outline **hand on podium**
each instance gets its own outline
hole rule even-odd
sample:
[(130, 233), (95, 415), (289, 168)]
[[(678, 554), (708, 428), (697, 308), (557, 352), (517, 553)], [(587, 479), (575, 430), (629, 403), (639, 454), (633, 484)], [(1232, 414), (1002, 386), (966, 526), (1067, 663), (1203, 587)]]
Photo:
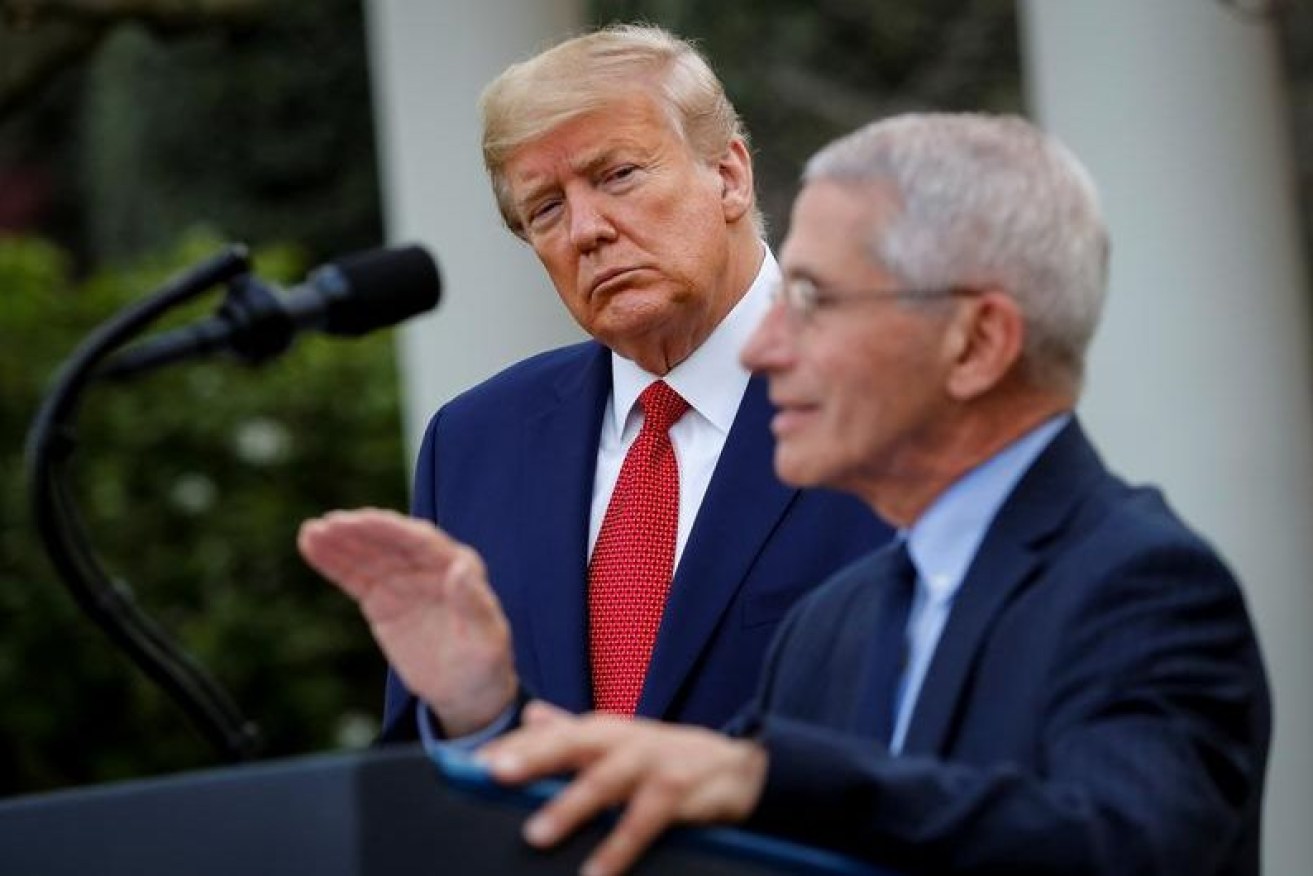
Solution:
[(576, 716), (538, 700), (524, 708), (523, 727), (482, 747), (478, 755), (498, 782), (518, 785), (563, 772), (577, 772), (577, 776), (527, 821), (524, 832), (527, 842), (539, 847), (551, 847), (609, 807), (625, 807), (614, 828), (589, 858), (583, 871), (588, 876), (610, 876), (627, 870), (665, 829), (677, 823), (702, 824), (744, 821), (753, 811), (764, 787), (768, 755), (758, 744), (700, 728), (670, 725), (648, 720), (597, 714)]
[(509, 625), (487, 580), (485, 566), (477, 553), (431, 524), (386, 510), (366, 509), (333, 512), (302, 523), (297, 544), (304, 559), (357, 603), (382, 651), (408, 688), (428, 704), (449, 737), (471, 734), (487, 726), (513, 703), (517, 687)]

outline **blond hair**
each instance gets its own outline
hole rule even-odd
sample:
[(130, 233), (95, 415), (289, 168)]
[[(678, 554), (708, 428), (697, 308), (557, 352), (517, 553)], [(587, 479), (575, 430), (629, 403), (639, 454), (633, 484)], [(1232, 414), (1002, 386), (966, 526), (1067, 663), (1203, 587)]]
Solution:
[[(692, 44), (651, 25), (614, 25), (565, 41), (525, 61), (511, 66), (486, 87), (479, 102), (483, 117), (483, 156), (503, 220), (514, 233), (523, 235), (503, 172), (508, 157), (518, 148), (578, 116), (632, 96), (636, 85), (647, 89), (667, 112), (671, 125), (697, 157), (711, 163), (722, 157), (735, 139), (747, 142), (746, 129), (709, 64)], [(764, 230), (754, 195), (753, 220), (759, 234)]]

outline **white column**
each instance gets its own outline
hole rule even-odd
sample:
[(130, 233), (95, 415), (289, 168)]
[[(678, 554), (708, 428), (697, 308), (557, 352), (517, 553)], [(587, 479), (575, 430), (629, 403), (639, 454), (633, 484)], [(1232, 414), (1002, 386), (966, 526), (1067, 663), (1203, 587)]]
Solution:
[(1265, 872), (1280, 874), (1307, 872), (1313, 859), (1313, 633), (1313, 374), (1309, 310), (1282, 80), (1271, 26), (1204, 0), (1100, 0), (1096, 2), (1023, 1), (1023, 42), (1031, 105), (1039, 121), (1083, 157), (1101, 189), (1113, 237), (1112, 282), (1107, 312), (1092, 352), (1083, 416), (1112, 466), (1128, 476), (1162, 484), (1178, 510), (1218, 546), (1243, 579), (1264, 647), (1275, 692), (1276, 735), (1268, 777)]
[(437, 258), (445, 284), (439, 310), (406, 326), (398, 337), (410, 458), (428, 417), (444, 401), (525, 355), (581, 338), (530, 249), (503, 228), (481, 160), (477, 99), (483, 87), (507, 66), (582, 28), (582, 0), (479, 0), (475, 2), (414, 2), (410, 0), (369, 0), (367, 17), (387, 234), (390, 241), (425, 243)]

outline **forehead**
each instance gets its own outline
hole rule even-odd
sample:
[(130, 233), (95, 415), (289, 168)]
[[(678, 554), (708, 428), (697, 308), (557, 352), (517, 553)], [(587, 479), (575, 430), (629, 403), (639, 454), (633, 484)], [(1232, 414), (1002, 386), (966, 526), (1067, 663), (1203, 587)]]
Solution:
[(570, 118), (513, 151), (505, 164), (505, 179), (515, 191), (554, 181), (566, 174), (583, 173), (617, 157), (640, 158), (683, 146), (683, 141), (668, 114), (654, 97), (642, 91), (605, 101), (597, 108)]
[(781, 266), (786, 274), (825, 278), (841, 272), (850, 274), (857, 270), (880, 271), (872, 249), (874, 242), (896, 212), (897, 204), (889, 187), (873, 182), (850, 183), (846, 181), (819, 179), (806, 184), (794, 202), (789, 231), (781, 250)]

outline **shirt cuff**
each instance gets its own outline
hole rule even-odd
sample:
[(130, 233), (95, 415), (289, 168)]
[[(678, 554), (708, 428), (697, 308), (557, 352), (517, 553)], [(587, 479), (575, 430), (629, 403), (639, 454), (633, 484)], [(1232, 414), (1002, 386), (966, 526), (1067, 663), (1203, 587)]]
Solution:
[(417, 703), (417, 715), (421, 741), (429, 754), (436, 754), (439, 750), (471, 752), (512, 728), (517, 722), (523, 702), (518, 697), (509, 705), (486, 727), (474, 733), (452, 738), (445, 737), (436, 725), (436, 720), (431, 711), (421, 699)]

